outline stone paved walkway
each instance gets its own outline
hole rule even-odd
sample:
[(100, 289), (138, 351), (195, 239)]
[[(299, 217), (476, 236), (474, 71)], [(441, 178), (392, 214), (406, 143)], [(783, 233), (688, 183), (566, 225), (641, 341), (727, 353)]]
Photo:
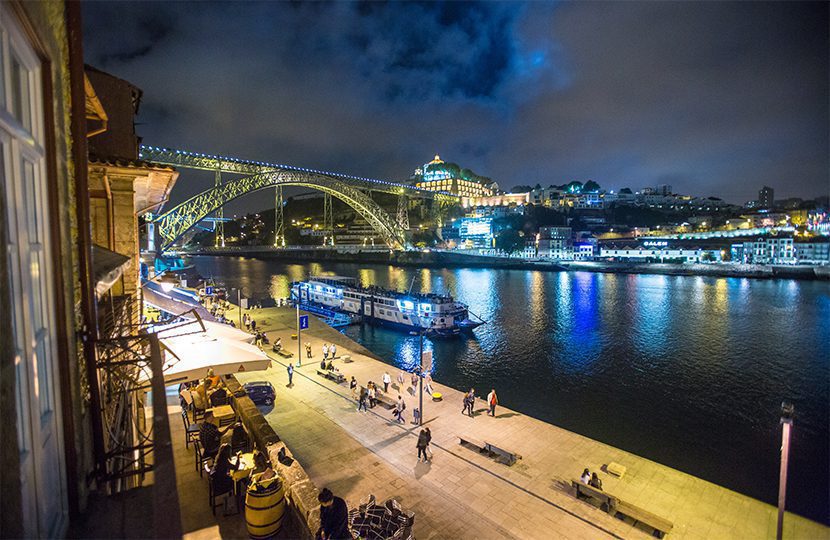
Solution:
[[(461, 392), (439, 384), (433, 386), (446, 397), (441, 403), (425, 402), (425, 423), (433, 430), (433, 464), (417, 463), (415, 444), (418, 430), (410, 424), (404, 426), (391, 422), (391, 412), (380, 406), (367, 413), (358, 413), (346, 385), (338, 385), (317, 375), (322, 341), (338, 341), (338, 355), (351, 354), (353, 363), (334, 362), (347, 377), (354, 375), (362, 385), (371, 379), (379, 383), (386, 369), (395, 380), (397, 372), (390, 366), (359, 352), (366, 350), (315, 319), (301, 340), (313, 343), (314, 361), (296, 370), (293, 387), (287, 388), (286, 364), (290, 361), (276, 356), (269, 371), (238, 374), (240, 382), (267, 378), (277, 387), (277, 403), (266, 417), (318, 486), (329, 486), (354, 506), (370, 492), (380, 500), (392, 496), (417, 513), (415, 530), (418, 538), (647, 538), (648, 534), (574, 498), (569, 483), (586, 467), (598, 472), (607, 491), (675, 523), (670, 539), (775, 538), (776, 508), (759, 501), (499, 406), (495, 419), (484, 414), (484, 402), (478, 402), (474, 419), (461, 415)], [(295, 352), (294, 311), (274, 308), (252, 312), (272, 340), (279, 335), (285, 347)], [(516, 451), (524, 457), (509, 468), (458, 444), (458, 434), (466, 434)], [(788, 513), (785, 520), (785, 538), (829, 539), (828, 527)], [(628, 467), (622, 480), (601, 471), (604, 464), (613, 461)], [(405, 392), (407, 421), (417, 404), (417, 397)]]

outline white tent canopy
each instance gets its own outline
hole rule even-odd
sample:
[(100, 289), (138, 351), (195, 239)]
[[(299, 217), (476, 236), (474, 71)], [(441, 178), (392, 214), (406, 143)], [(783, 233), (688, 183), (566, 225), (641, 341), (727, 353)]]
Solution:
[(270, 358), (257, 347), (249, 343), (254, 339), (250, 334), (227, 325), (204, 321), (204, 332), (196, 321), (187, 324), (177, 323), (155, 328), (163, 348), (163, 366), (165, 384), (168, 385), (201, 379), (207, 376), (207, 372), (211, 367), (217, 376), (239, 372), (265, 370), (270, 366)]

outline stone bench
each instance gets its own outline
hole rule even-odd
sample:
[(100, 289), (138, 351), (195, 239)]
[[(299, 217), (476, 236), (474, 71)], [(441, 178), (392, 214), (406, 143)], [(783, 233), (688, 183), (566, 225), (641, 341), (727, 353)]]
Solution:
[(662, 538), (671, 531), (673, 527), (673, 523), (659, 516), (641, 508), (617, 498), (616, 514), (611, 514), (622, 519), (626, 517), (633, 520), (635, 526), (639, 523), (646, 525), (653, 530), (653, 535), (658, 538)]
[(658, 538), (662, 538), (672, 530), (673, 523), (653, 513), (627, 502), (612, 494), (585, 484), (578, 480), (572, 480), (572, 485), (575, 489), (577, 499), (586, 499), (592, 501), (602, 510), (622, 520), (631, 519), (633, 525), (642, 524), (652, 529), (652, 534)]
[(479, 440), (468, 435), (461, 434), (456, 436), (459, 438), (459, 444), (471, 446), (478, 450), (480, 454), (481, 453), (485, 452), (486, 443)]
[(375, 400), (380, 404), (381, 404), (388, 409), (393, 409), (396, 407), (397, 401), (388, 396), (388, 395), (381, 392), (376, 392)]
[(521, 459), (521, 455), (515, 452), (507, 450), (497, 446), (492, 443), (485, 441), (484, 446), (485, 450), (491, 454), (496, 454), (503, 463), (507, 465), (512, 465), (519, 459)]
[(346, 381), (345, 376), (341, 373), (336, 371), (324, 370), (317, 369), (317, 374), (320, 375), (337, 383), (340, 384)]

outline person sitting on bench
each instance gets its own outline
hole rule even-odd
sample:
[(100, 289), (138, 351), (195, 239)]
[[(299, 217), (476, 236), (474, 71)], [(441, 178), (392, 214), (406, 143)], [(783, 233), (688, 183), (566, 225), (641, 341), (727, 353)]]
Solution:
[(334, 366), (331, 360), (329, 360), (325, 368), (326, 370), (333, 371), (335, 370)]
[(599, 490), (602, 490), (602, 483), (601, 481), (595, 472), (592, 475), (588, 485), (595, 488)]
[(589, 485), (590, 479), (591, 481), (591, 476), (588, 468), (585, 468), (580, 479), (580, 481), (584, 484)]

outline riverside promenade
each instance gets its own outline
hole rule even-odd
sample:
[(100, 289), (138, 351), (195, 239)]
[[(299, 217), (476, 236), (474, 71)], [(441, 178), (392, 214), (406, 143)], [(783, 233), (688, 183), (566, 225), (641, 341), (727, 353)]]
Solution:
[[(274, 354), (271, 370), (237, 374), (238, 381), (270, 380), (277, 390), (276, 404), (265, 416), (319, 488), (328, 487), (353, 507), (371, 493), (380, 501), (393, 496), (407, 509), (416, 512), (415, 533), (417, 538), (649, 538), (650, 534), (576, 499), (570, 484), (586, 467), (599, 473), (605, 490), (675, 524), (669, 538), (706, 539), (737, 538), (775, 538), (777, 513), (775, 507), (703, 480), (499, 406), (495, 418), (486, 415), (484, 401), (477, 401), (474, 419), (461, 414), (462, 392), (437, 383), (432, 386), (445, 397), (439, 404), (425, 398), (424, 424), (432, 430), (433, 463), (418, 463), (415, 445), (419, 428), (410, 422), (419, 397), (404, 390), (399, 393), (406, 399), (406, 424), (395, 424), (390, 411), (380, 405), (366, 413), (357, 411), (347, 384), (338, 385), (317, 375), (323, 342), (338, 344), (338, 356), (351, 355), (352, 363), (335, 360), (335, 366), (349, 379), (353, 374), (361, 385), (372, 379), (382, 388), (381, 375), (387, 370), (395, 381), (399, 371), (375, 358), (369, 351), (310, 316), (311, 327), (301, 338), (312, 345), (313, 357), (309, 362), (303, 350), (302, 366), (295, 370), (293, 387), (287, 387), (287, 364), (298, 360), (294, 309), (270, 308), (249, 311), (272, 341), (279, 336), (285, 349), (294, 354), (290, 360)], [(510, 468), (459, 444), (458, 434), (491, 442), (523, 456)], [(790, 513), (786, 514), (784, 538), (830, 539), (830, 528)], [(628, 468), (621, 480), (604, 472), (603, 467), (613, 461)], [(485, 396), (489, 388), (477, 388), (476, 395)], [(389, 397), (396, 399), (399, 390), (390, 388)]]

